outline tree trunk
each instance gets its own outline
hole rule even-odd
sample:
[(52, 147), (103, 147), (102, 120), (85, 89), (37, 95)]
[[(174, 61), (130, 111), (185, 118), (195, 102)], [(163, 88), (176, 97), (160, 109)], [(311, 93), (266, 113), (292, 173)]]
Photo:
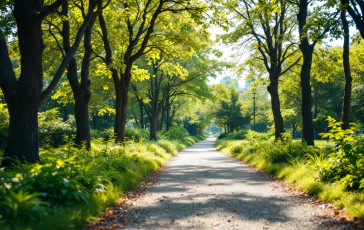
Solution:
[(300, 75), (301, 79), (302, 97), (302, 122), (303, 120), (302, 129), (302, 141), (309, 145), (314, 145), (314, 130), (312, 114), (312, 95), (310, 81), (311, 76), (310, 72), (311, 70), (313, 50), (315, 48), (311, 45), (303, 47), (301, 44), (301, 48), (303, 56), (303, 63)]
[(145, 128), (144, 125), (144, 109), (142, 104), (140, 103), (139, 102), (140, 110), (140, 126), (143, 130)]
[(116, 137), (116, 141), (120, 141), (121, 142), (125, 141), (125, 136), (127, 119), (128, 99), (128, 93), (130, 85), (131, 73), (131, 67), (129, 72), (127, 69), (126, 72), (121, 76), (120, 83), (121, 83), (119, 86), (115, 85), (116, 93), (118, 94), (116, 97), (116, 113), (114, 131)]
[[(68, 70), (67, 77), (71, 86), (75, 102), (75, 111), (76, 133), (76, 137), (75, 142), (78, 146), (84, 144), (87, 149), (91, 149), (90, 130), (89, 112), (88, 108), (91, 94), (90, 86), (89, 73), (92, 51), (92, 47), (91, 43), (92, 37), (92, 30), (96, 17), (90, 21), (90, 24), (86, 27), (84, 37), (84, 55), (82, 60), (81, 77), (81, 83), (79, 83), (77, 70), (78, 72), (77, 63), (74, 57), (71, 59), (68, 65)], [(63, 42), (66, 52), (68, 52), (70, 48), (70, 25), (68, 19), (63, 22), (63, 29), (62, 33), (63, 37)], [(65, 2), (62, 6), (62, 14), (67, 18), (69, 11), (68, 6), (68, 2)]]
[(28, 97), (23, 97), (23, 100), (15, 101), (8, 103), (9, 107), (8, 107), (10, 118), (7, 144), (4, 155), (4, 158), (2, 162), (2, 166), (9, 166), (14, 163), (18, 160), (22, 163), (28, 162), (29, 163), (34, 163), (40, 160), (39, 155), (38, 144), (38, 112), (39, 108), (36, 103), (30, 101)]
[(284, 133), (285, 132), (283, 120), (281, 113), (280, 106), (280, 101), (278, 91), (278, 80), (270, 80), (270, 83), (268, 87), (268, 92), (270, 93), (271, 97), (271, 105), (274, 119), (275, 135), (275, 139), (277, 140), (282, 138), (282, 133)]
[(90, 140), (90, 133), (89, 114), (88, 107), (89, 101), (89, 97), (85, 96), (84, 97), (84, 93), (80, 93), (82, 94), (75, 97), (75, 116), (77, 133), (76, 136), (75, 143), (79, 145), (84, 144), (86, 144), (85, 148), (90, 149), (91, 145)]
[(121, 131), (122, 125), (122, 95), (121, 97), (122, 92), (121, 87), (118, 83), (116, 86), (115, 84), (115, 93), (116, 97), (115, 106), (115, 112), (116, 110), (114, 125), (114, 133), (117, 141), (124, 141), (120, 139), (122, 138), (121, 137), (122, 129)]
[(21, 162), (26, 162), (33, 163), (39, 161), (38, 124), (38, 114), (40, 103), (43, 73), (42, 59), (44, 47), (42, 36), (41, 20), (37, 18), (38, 15), (34, 13), (39, 4), (34, 1), (24, 2), (19, 1), (15, 1), (14, 14), (16, 20), (17, 26), (19, 49), (21, 57), (21, 72), (20, 77), (13, 92), (9, 92), (2, 86), (3, 91), (7, 102), (10, 118), (8, 133), (8, 139), (2, 163), (2, 166), (10, 166), (17, 158)]
[(343, 63), (345, 79), (345, 86), (343, 102), (342, 114), (341, 118), (342, 124), (342, 129), (349, 129), (350, 127), (349, 123), (350, 121), (350, 107), (351, 99), (352, 83), (352, 79), (350, 66), (349, 55), (349, 45), (350, 41), (349, 26), (348, 22), (346, 18), (346, 11), (342, 9), (341, 16), (341, 20), (343, 25), (344, 31), (343, 55), (342, 53), (343, 60)]
[(299, 10), (297, 16), (299, 31), (300, 41), (301, 43), (299, 47), (301, 51), (303, 58), (303, 63), (300, 74), (302, 99), (302, 128), (302, 141), (309, 145), (314, 145), (314, 130), (312, 116), (312, 100), (310, 80), (311, 76), (312, 57), (315, 43), (310, 44), (306, 33), (306, 29), (308, 12), (308, 7), (309, 3), (308, 0), (299, 0)]
[(157, 138), (157, 116), (152, 116), (150, 120), (150, 140), (155, 140), (156, 142)]
[(164, 105), (161, 113), (161, 116), (158, 130), (161, 131), (163, 130), (163, 128), (165, 117), (165, 110), (166, 112)]

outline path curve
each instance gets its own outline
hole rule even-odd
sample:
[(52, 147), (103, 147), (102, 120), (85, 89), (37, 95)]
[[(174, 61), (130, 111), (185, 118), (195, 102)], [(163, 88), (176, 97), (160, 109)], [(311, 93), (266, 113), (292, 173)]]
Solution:
[(325, 229), (329, 227), (328, 223), (322, 222), (312, 213), (320, 211), (296, 198), (274, 187), (270, 181), (260, 173), (252, 171), (249, 166), (222, 154), (214, 148), (215, 138), (209, 138), (206, 140), (198, 143), (180, 152), (179, 156), (172, 160), (166, 172), (161, 175), (157, 183), (147, 191), (145, 195), (135, 202), (133, 211), (126, 215), (126, 221), (123, 225), (127, 229)]

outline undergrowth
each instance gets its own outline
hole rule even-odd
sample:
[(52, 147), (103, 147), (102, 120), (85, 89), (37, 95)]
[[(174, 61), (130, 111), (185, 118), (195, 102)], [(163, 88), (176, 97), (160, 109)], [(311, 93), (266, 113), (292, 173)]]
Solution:
[(341, 124), (333, 119), (329, 117), (330, 131), (322, 136), (329, 138), (336, 145), (323, 148), (308, 146), (301, 143), (295, 142), (288, 138), (283, 141), (274, 142), (273, 140), (263, 139), (256, 140), (252, 137), (237, 141), (226, 140), (222, 139), (217, 142), (217, 148), (226, 154), (244, 161), (275, 176), (299, 187), (309, 194), (330, 202), (340, 208), (342, 208), (352, 215), (364, 220), (364, 137), (355, 135), (359, 127), (353, 124), (350, 130), (341, 130)]
[(138, 142), (130, 141), (118, 146), (112, 142), (99, 139), (92, 142), (93, 147), (91, 151), (83, 150), (74, 147), (70, 140), (68, 144), (55, 148), (50, 147), (41, 151), (41, 164), (22, 164), (11, 169), (0, 169), (0, 229), (80, 229), (88, 221), (99, 214), (119, 198), (127, 190), (132, 188), (151, 172), (155, 170), (179, 151), (203, 139), (202, 136), (197, 137), (187, 137), (177, 140), (146, 141), (142, 139)]

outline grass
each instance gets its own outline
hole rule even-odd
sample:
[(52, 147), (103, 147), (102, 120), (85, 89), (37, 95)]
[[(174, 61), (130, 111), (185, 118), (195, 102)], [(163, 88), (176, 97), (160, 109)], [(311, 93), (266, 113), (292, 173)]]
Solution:
[[(321, 140), (315, 140), (315, 146), (322, 148), (322, 147), (333, 146), (333, 142), (327, 141), (329, 140), (325, 140), (319, 139)], [(293, 139), (293, 142), (301, 142), (301, 139), (300, 138), (297, 138)]]
[(307, 150), (307, 153), (303, 152), (302, 156), (286, 160), (285, 162), (272, 163), (272, 156), (266, 157), (273, 152), (270, 150), (272, 143), (265, 142), (257, 143), (251, 143), (245, 140), (236, 140), (232, 141), (226, 140), (220, 140), (216, 143), (216, 147), (225, 154), (246, 162), (266, 172), (271, 174), (277, 178), (282, 179), (297, 186), (309, 194), (334, 204), (336, 207), (341, 208), (353, 216), (359, 218), (364, 221), (364, 193), (359, 191), (347, 191), (341, 184), (336, 184), (326, 183), (318, 180), (315, 172), (314, 165), (305, 157), (308, 152), (325, 150), (324, 149), (327, 145), (327, 141), (316, 141), (316, 143), (319, 147), (319, 150), (315, 149)]
[[(34, 214), (37, 210), (32, 207), (19, 213), (19, 209), (14, 215), (7, 219), (0, 216), (0, 229), (80, 229), (84, 227), (87, 222), (92, 220), (110, 206), (128, 190), (134, 187), (150, 173), (158, 168), (181, 150), (205, 138), (199, 136), (197, 137), (188, 137), (181, 140), (163, 140), (155, 142), (147, 141), (131, 142), (121, 146), (110, 143), (105, 143), (99, 140), (92, 143), (93, 149), (91, 152), (77, 150), (67, 146), (45, 149), (41, 150), (41, 156), (42, 162), (39, 166), (33, 165), (29, 167), (44, 167), (50, 162), (58, 161), (59, 159), (68, 158), (70, 153), (75, 157), (75, 167), (81, 165), (81, 172), (89, 164), (93, 164), (90, 170), (106, 179), (105, 188), (102, 192), (95, 191), (85, 200), (79, 200), (69, 199), (66, 195), (64, 199), (58, 202), (49, 201), (46, 197), (42, 199), (50, 204), (44, 207), (39, 204), (36, 208), (42, 207), (45, 211)], [(33, 192), (36, 182), (33, 180), (24, 181), (20, 180), (24, 184), (13, 185), (14, 191), (29, 188)], [(0, 171), (0, 179), (2, 180), (23, 173), (20, 169), (9, 171)], [(52, 188), (53, 179), (52, 174), (59, 172), (54, 170), (49, 176), (48, 190)], [(0, 214), (2, 214), (3, 207), (1, 207)], [(78, 180), (86, 178), (78, 177)], [(60, 196), (62, 191), (58, 191)]]

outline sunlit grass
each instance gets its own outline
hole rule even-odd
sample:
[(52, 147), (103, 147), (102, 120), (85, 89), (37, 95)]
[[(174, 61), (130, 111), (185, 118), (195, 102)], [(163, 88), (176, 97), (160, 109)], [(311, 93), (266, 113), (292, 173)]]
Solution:
[[(292, 160), (285, 163), (271, 163), (265, 156), (265, 149), (263, 145), (269, 145), (269, 143), (262, 143), (255, 146), (244, 140), (235, 141), (221, 140), (217, 142), (216, 147), (221, 151), (227, 155), (234, 157), (250, 164), (271, 174), (276, 177), (295, 185), (311, 195), (318, 197), (323, 200), (330, 202), (336, 206), (345, 210), (352, 215), (364, 220), (364, 193), (360, 192), (354, 192), (346, 191), (342, 185), (326, 183), (319, 181), (315, 178), (315, 171), (313, 171), (314, 166), (304, 157), (300, 159)], [(316, 145), (323, 148), (329, 145), (326, 140), (318, 140), (320, 141), (315, 141)], [(294, 140), (294, 142), (298, 142), (298, 140)]]
[[(36, 220), (21, 221), (15, 217), (10, 220), (5, 220), (0, 217), (0, 229), (82, 229), (87, 221), (92, 220), (123, 195), (124, 192), (132, 188), (144, 179), (147, 175), (160, 167), (169, 159), (175, 155), (181, 150), (205, 138), (200, 137), (188, 137), (181, 140), (162, 140), (157, 142), (151, 141), (129, 142), (122, 146), (117, 145), (112, 142), (106, 143), (100, 140), (93, 141), (91, 151), (80, 150), (76, 149), (71, 146), (62, 146), (58, 148), (54, 148), (42, 149), (40, 154), (43, 163), (55, 161), (61, 156), (67, 158), (67, 154), (74, 155), (80, 155), (81, 165), (83, 161), (90, 161), (96, 167), (102, 177), (106, 178), (110, 181), (105, 184), (106, 188), (103, 192), (94, 191), (87, 201), (68, 201), (64, 203), (56, 203), (47, 207), (47, 212), (43, 214)], [(6, 177), (9, 172), (3, 172), (0, 177)], [(31, 186), (31, 184), (24, 184), (24, 186)]]
[[(321, 147), (333, 146), (333, 142), (327, 141), (329, 140), (325, 140), (319, 139), (321, 140), (315, 140), (314, 143), (315, 141), (315, 146), (322, 148)], [(293, 139), (293, 142), (301, 142), (301, 139), (297, 138)]]

